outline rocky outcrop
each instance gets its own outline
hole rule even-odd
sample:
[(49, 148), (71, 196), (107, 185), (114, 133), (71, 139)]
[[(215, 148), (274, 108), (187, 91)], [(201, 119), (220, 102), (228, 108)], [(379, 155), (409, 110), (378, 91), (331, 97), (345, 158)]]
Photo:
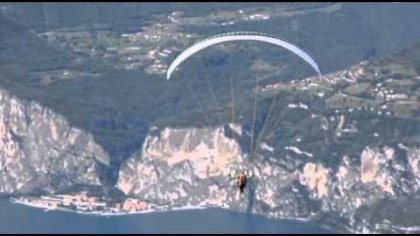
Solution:
[[(327, 197), (328, 195), (328, 184), (329, 176), (328, 169), (327, 169), (320, 164), (308, 163), (307, 163), (303, 169), (303, 170), (299, 177), (300, 177), (300, 183), (308, 187), (310, 191), (312, 191), (317, 198)], [(339, 174), (344, 174), (345, 176), (345, 173), (341, 173)]]
[(109, 164), (109, 157), (94, 141), (91, 135), (79, 129), (70, 126), (64, 118), (51, 110), (43, 107), (36, 103), (19, 99), (0, 89), (0, 193), (12, 194), (31, 193), (38, 191), (54, 192), (77, 185), (100, 185), (94, 162), (98, 161), (106, 165)]
[(417, 180), (420, 180), (420, 150), (418, 149), (408, 149), (407, 151), (409, 164)]
[(383, 154), (377, 151), (367, 148), (362, 152), (361, 161), (362, 162), (361, 167), (361, 182), (364, 184), (371, 182), (373, 182), (378, 186), (384, 191), (394, 195), (394, 192), (392, 188), (392, 181), (390, 176), (386, 175), (386, 172), (382, 171), (385, 167), (388, 160), (392, 160), (394, 155), (394, 150), (390, 148), (386, 148)]
[[(238, 142), (225, 136), (223, 128), (187, 129), (167, 129), (155, 135), (151, 135), (146, 138), (143, 148), (143, 155), (139, 154), (127, 162), (120, 173), (118, 186), (125, 194), (159, 202), (166, 202), (172, 204), (190, 202), (195, 205), (207, 203), (216, 206), (224, 204), (234, 189), (230, 188), (226, 189), (229, 184), (229, 175), (232, 168), (239, 166), (244, 162)], [(191, 193), (196, 193), (197, 199), (190, 199)]]

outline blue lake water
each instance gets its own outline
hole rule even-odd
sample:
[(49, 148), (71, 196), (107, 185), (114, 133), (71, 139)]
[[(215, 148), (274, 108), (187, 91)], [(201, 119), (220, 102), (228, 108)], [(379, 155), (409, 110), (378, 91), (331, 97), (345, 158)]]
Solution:
[(198, 210), (189, 210), (141, 214), (137, 215), (113, 216), (97, 216), (78, 214), (68, 212), (56, 211), (45, 211), (41, 209), (10, 203), (8, 200), (0, 199), (0, 233), (332, 233), (331, 231), (310, 223), (291, 220), (272, 220), (259, 216), (214, 209)]

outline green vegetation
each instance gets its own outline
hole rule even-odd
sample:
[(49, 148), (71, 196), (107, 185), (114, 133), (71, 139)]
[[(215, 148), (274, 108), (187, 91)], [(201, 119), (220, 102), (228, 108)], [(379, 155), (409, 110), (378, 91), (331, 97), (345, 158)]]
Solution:
[(352, 85), (351, 85), (345, 88), (344, 91), (346, 93), (353, 95), (360, 95), (368, 91), (371, 86), (371, 84), (369, 83), (357, 83)]
[(364, 109), (367, 110), (371, 107), (376, 107), (378, 104), (378, 102), (373, 100), (360, 98), (358, 97), (345, 95), (338, 93), (339, 94), (335, 94), (330, 97), (326, 99), (327, 106), (330, 108), (351, 108), (355, 109), (359, 108), (359, 107)]

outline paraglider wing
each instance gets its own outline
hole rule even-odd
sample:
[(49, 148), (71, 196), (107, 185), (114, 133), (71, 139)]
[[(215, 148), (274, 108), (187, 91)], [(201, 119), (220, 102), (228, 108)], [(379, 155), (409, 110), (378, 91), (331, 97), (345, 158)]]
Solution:
[(167, 71), (167, 79), (169, 80), (171, 75), (176, 68), (185, 60), (192, 55), (201, 50), (208, 47), (219, 43), (231, 41), (242, 41), (247, 40), (264, 42), (276, 45), (284, 48), (294, 53), (303, 59), (317, 72), (319, 77), (321, 77), (321, 72), (316, 62), (306, 53), (302, 50), (296, 46), (287, 42), (271, 36), (262, 35), (254, 34), (241, 34), (229, 33), (231, 34), (226, 34), (209, 38), (198, 43), (188, 48), (181, 53), (172, 63), (169, 67)]

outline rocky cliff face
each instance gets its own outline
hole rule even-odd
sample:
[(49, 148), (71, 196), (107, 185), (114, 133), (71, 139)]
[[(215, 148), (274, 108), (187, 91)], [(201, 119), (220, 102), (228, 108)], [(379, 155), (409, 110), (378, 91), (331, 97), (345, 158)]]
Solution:
[(187, 204), (199, 205), (207, 201), (211, 202), (214, 206), (228, 203), (228, 198), (234, 195), (235, 189), (229, 186), (228, 176), (233, 166), (243, 164), (243, 156), (237, 142), (225, 136), (223, 128), (189, 129), (166, 129), (155, 135), (148, 136), (144, 144), (143, 157), (139, 154), (128, 161), (121, 171), (118, 186), (126, 195), (137, 196), (150, 200), (170, 204)]
[[(419, 173), (420, 147), (406, 147), (402, 144), (394, 147), (375, 147), (367, 146), (360, 151), (360, 155), (353, 157), (343, 156), (337, 169), (329, 167), (314, 155), (309, 161), (292, 170), (284, 166), (293, 161), (290, 157), (275, 157), (270, 154), (271, 147), (263, 143), (267, 152), (250, 163), (248, 153), (242, 152), (239, 143), (225, 134), (227, 127), (218, 127), (203, 129), (166, 129), (154, 132), (147, 137), (143, 149), (143, 155), (139, 154), (130, 159), (120, 171), (120, 178), (117, 186), (129, 196), (170, 206), (181, 206), (188, 205), (206, 207), (218, 207), (262, 214), (277, 218), (290, 217), (307, 218), (345, 230), (356, 232), (369, 231), (386, 231), (379, 226), (384, 219), (359, 216), (359, 211), (384, 199), (394, 200), (403, 196), (418, 195), (420, 177)], [(243, 169), (253, 172), (244, 199), (239, 197), (235, 183), (228, 177), (231, 170)], [(231, 125), (239, 135), (243, 129), (237, 125)]]
[(104, 164), (108, 164), (109, 158), (105, 152), (94, 141), (92, 136), (79, 129), (70, 126), (64, 118), (50, 110), (39, 105), (39, 104), (18, 99), (4, 90), (0, 90), (0, 193), (18, 194), (23, 193), (33, 193), (37, 191), (54, 192), (79, 184), (84, 185), (96, 185), (100, 184), (98, 176), (95, 170), (95, 162), (98, 161)]

